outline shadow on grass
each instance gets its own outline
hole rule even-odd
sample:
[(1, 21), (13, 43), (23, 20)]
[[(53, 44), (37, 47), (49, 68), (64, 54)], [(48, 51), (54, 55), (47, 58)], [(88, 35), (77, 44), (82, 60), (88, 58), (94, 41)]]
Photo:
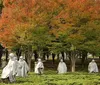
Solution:
[(31, 81), (26, 81), (18, 80), (14, 83), (18, 84), (21, 83), (19, 84), (23, 83), (27, 83), (25, 82), (30, 83), (34, 83)]

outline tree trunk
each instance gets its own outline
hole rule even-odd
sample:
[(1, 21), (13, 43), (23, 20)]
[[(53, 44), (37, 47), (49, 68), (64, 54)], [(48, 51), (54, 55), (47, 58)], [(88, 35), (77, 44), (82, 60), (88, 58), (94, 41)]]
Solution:
[(25, 58), (28, 64), (30, 71), (32, 70), (31, 67), (31, 60), (33, 52), (32, 51), (32, 47), (31, 49), (30, 45), (25, 53)]
[(32, 69), (31, 66), (31, 56), (28, 55), (28, 58), (27, 61), (31, 72)]
[(82, 58), (81, 62), (82, 64), (82, 68), (86, 67), (85, 66), (85, 61), (87, 56), (87, 52), (86, 51), (82, 51)]
[(63, 60), (64, 62), (65, 55), (64, 57), (64, 52), (61, 52)]
[(6, 58), (6, 62), (8, 62), (8, 51), (9, 50), (5, 49)]
[(3, 49), (0, 49), (0, 68), (2, 65), (2, 60), (1, 60), (3, 52)]
[(21, 55), (21, 49), (19, 47), (16, 52), (16, 54), (18, 58), (18, 60)]
[(52, 53), (52, 57), (53, 63), (54, 64), (55, 59), (55, 55), (56, 54)]
[(93, 60), (95, 56), (95, 55), (93, 52), (92, 56), (93, 54)]
[(35, 61), (37, 61), (38, 55), (37, 51), (35, 49), (34, 54)]
[(57, 56), (57, 60), (60, 60), (59, 55), (58, 53)]
[(47, 60), (45, 59), (46, 53), (43, 53), (43, 60)]
[(75, 72), (75, 67), (76, 59), (76, 55), (75, 51), (73, 51), (69, 53), (70, 55), (71, 67), (71, 71), (74, 72)]
[(75, 72), (75, 64), (76, 60), (74, 59), (72, 59), (71, 62), (71, 71), (74, 72)]
[(47, 60), (49, 60), (49, 54), (47, 52)]
[(30, 70), (31, 72), (31, 56), (28, 55), (28, 53), (25, 53), (25, 59), (28, 64)]

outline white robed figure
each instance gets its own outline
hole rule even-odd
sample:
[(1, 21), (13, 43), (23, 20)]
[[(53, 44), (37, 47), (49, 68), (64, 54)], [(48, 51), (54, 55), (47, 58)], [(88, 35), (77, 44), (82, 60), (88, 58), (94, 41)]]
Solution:
[(88, 68), (89, 73), (96, 72), (98, 72), (98, 67), (95, 61), (96, 60), (93, 60), (89, 63)]
[(35, 62), (35, 73), (38, 74), (43, 74), (44, 66), (41, 60), (42, 59), (38, 59), (38, 63), (36, 64)]
[(19, 65), (17, 71), (17, 75), (15, 76), (26, 77), (28, 75), (29, 67), (25, 60), (24, 60), (23, 56), (20, 56), (19, 61), (18, 60)]
[(65, 63), (64, 61), (63, 63), (63, 59), (61, 59), (58, 65), (57, 72), (58, 70), (58, 74), (66, 73), (67, 71), (67, 67)]
[(8, 63), (4, 68), (1, 75), (2, 80), (8, 79), (10, 83), (11, 82), (15, 82), (15, 78), (17, 66), (17, 63), (16, 62), (14, 53), (10, 53), (9, 55), (9, 59), (10, 58)]

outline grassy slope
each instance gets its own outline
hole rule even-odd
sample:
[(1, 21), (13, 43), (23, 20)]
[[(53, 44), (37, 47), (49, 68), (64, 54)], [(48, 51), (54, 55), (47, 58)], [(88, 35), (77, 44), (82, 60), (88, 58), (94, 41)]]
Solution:
[(78, 72), (72, 73), (70, 72), (69, 74), (69, 72), (65, 74), (61, 75), (56, 74), (56, 72), (54, 71), (48, 70), (47, 72), (46, 70), (44, 74), (40, 76), (35, 74), (32, 72), (30, 72), (28, 77), (24, 78), (21, 78), (17, 77), (16, 79), (16, 83), (10, 84), (8, 84), (0, 83), (0, 85), (100, 85), (100, 74), (98, 73), (88, 74), (90, 73), (84, 72)]

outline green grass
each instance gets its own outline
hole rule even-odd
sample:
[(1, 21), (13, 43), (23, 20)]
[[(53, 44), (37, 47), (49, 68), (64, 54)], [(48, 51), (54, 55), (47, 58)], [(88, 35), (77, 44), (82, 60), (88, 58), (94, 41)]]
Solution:
[(1, 85), (100, 85), (100, 74), (98, 73), (92, 73), (92, 74), (85, 72), (77, 72), (73, 73), (69, 72), (65, 74), (61, 75), (59, 73), (59, 75), (55, 72), (57, 71), (47, 70), (49, 71), (45, 71), (43, 75), (39, 76), (41, 75), (37, 75), (32, 72), (30, 72), (28, 77), (24, 78), (22, 78), (16, 77), (16, 83), (9, 84), (1, 83), (0, 84)]

